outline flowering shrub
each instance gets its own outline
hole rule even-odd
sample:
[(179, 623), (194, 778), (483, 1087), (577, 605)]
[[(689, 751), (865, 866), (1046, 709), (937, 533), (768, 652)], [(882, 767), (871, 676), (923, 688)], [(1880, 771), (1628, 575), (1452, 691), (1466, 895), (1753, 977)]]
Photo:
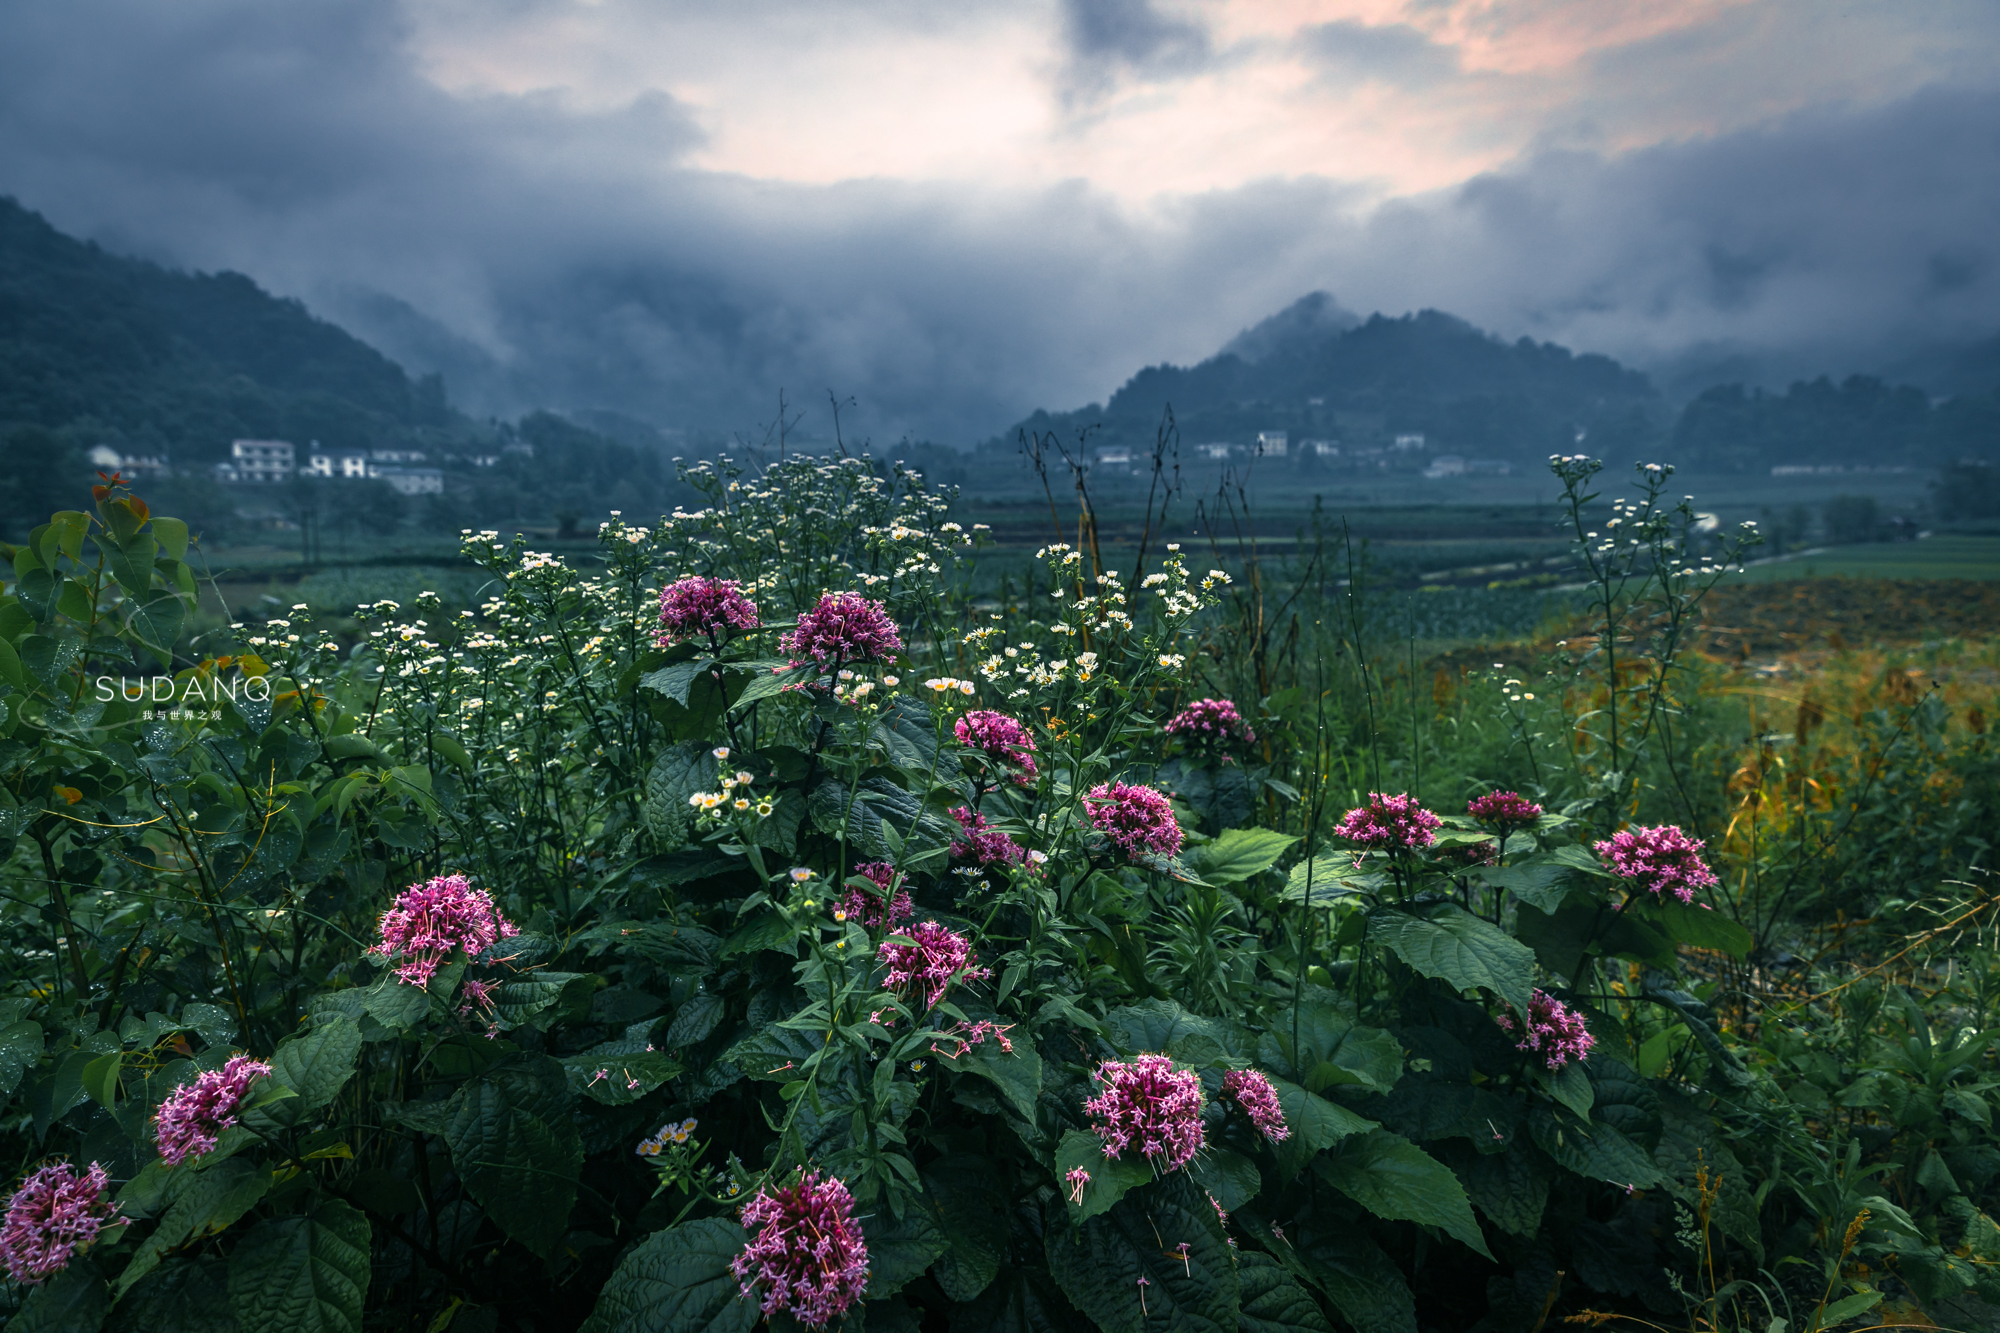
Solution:
[(744, 1226), (756, 1228), (755, 1236), (731, 1264), (745, 1297), (761, 1297), (758, 1308), (767, 1317), (782, 1312), (813, 1328), (823, 1327), (859, 1301), (867, 1285), (869, 1250), (853, 1211), (853, 1198), (842, 1181), (807, 1170), (791, 1186), (760, 1190), (740, 1211)]
[(252, 1082), (273, 1072), (269, 1064), (239, 1054), (231, 1057), (222, 1069), (202, 1071), (194, 1080), (175, 1089), (161, 1105), (154, 1119), (161, 1159), (171, 1167), (215, 1149), (220, 1134), (238, 1123), (238, 1115)]
[(887, 657), (904, 647), (897, 627), (881, 604), (854, 593), (829, 593), (821, 597), (815, 606), (799, 615), (797, 626), (780, 638), (781, 649), (797, 660), (809, 660), (821, 666), (874, 662)]
[(1593, 846), (1614, 873), (1642, 891), (1658, 896), (1668, 893), (1684, 903), (1692, 903), (1697, 890), (1713, 887), (1719, 880), (1701, 858), (1704, 841), (1689, 837), (1676, 825), (1626, 829)]
[(1232, 701), (1217, 699), (1202, 699), (1189, 704), (1165, 723), (1163, 730), (1169, 735), (1189, 743), (1212, 748), (1246, 745), (1256, 741), (1256, 734), (1243, 719)]
[(1559, 1070), (1573, 1060), (1579, 1062), (1586, 1060), (1596, 1041), (1587, 1030), (1583, 1016), (1538, 988), (1533, 991), (1527, 1017), (1519, 1020), (1504, 1012), (1496, 1016), (1496, 1022), (1506, 1033), (1520, 1035), (1515, 1048), (1532, 1054), (1549, 1070)]
[(672, 583), (661, 590), (659, 613), (661, 629), (657, 642), (660, 647), (667, 647), (698, 635), (707, 637), (713, 647), (732, 630), (755, 629), (759, 623), (757, 606), (742, 593), (737, 581), (690, 576)]
[(1176, 1070), (1167, 1055), (1144, 1053), (1131, 1062), (1106, 1061), (1091, 1075), (1102, 1091), (1083, 1105), (1107, 1157), (1115, 1160), (1132, 1149), (1163, 1170), (1177, 1170), (1187, 1165), (1204, 1146), (1203, 1097), (1200, 1077), (1191, 1070)]
[(1443, 823), (1437, 815), (1421, 807), (1415, 798), (1406, 794), (1390, 795), (1370, 792), (1367, 804), (1347, 811), (1335, 829), (1336, 836), (1364, 847), (1382, 849), (1415, 849), (1431, 846), (1436, 840), (1436, 831)]
[(500, 940), (517, 934), (517, 928), (498, 913), (488, 893), (474, 889), (463, 875), (436, 877), (404, 890), (378, 920), (379, 940), (369, 951), (385, 959), (399, 958), (393, 972), (403, 982), (422, 987), (429, 983), (440, 964), (455, 950), (475, 958)]
[[(1152, 544), (1115, 570), (1089, 541), (1044, 547), (1028, 576), (976, 567), (982, 532), (912, 474), (863, 459), (789, 456), (767, 466), (688, 464), (688, 505), (645, 524), (614, 515), (587, 562), (483, 530), (462, 543), (489, 591), (478, 606), (377, 602), (322, 624), (303, 605), (227, 627), (196, 613), (193, 538), (116, 485), (10, 547), (0, 608), (0, 1090), (13, 1160), (91, 1162), (30, 1175), (0, 1228), (0, 1320), (105, 1333), (199, 1321), (285, 1333), (414, 1325), (685, 1333), (791, 1320), (815, 1326), (1131, 1329), (1153, 1317), (1189, 1327), (1517, 1328), (1627, 1314), (1665, 1326), (1761, 1326), (1705, 1276), (1776, 1272), (1803, 1328), (1888, 1271), (1942, 1323), (1965, 1291), (1993, 1297), (1988, 1115), (1999, 1097), (1971, 967), (1923, 972), (1906, 1008), (1875, 977), (1783, 983), (1810, 1001), (1739, 1023), (1797, 941), (1711, 881), (1695, 838), (1626, 819), (1715, 829), (1716, 866), (1771, 871), (1764, 808), (1722, 806), (1746, 786), (1685, 745), (1701, 699), (1671, 664), (1717, 546), (1659, 494), (1576, 534), (1607, 622), (1505, 680), (1408, 670), (1367, 642), (1372, 604), (1301, 565), (1237, 580)], [(1261, 754), (1220, 699), (1175, 712), (1193, 672), (1258, 710)], [(115, 687), (131, 663), (159, 664), (173, 707)], [(1550, 811), (1502, 789), (1445, 818), (1422, 805), (1510, 784), (1542, 795)], [(1570, 517), (1580, 517), (1589, 471), (1563, 461)], [(1293, 620), (1254, 599), (1283, 584)]]
[(1110, 839), (1126, 856), (1136, 859), (1146, 856), (1173, 856), (1182, 847), (1182, 834), (1169, 800), (1159, 791), (1145, 786), (1115, 782), (1094, 787), (1083, 800), (1090, 824)]
[(66, 1162), (48, 1163), (31, 1173), (10, 1198), (0, 1229), (0, 1258), (14, 1282), (37, 1284), (66, 1268), (76, 1254), (91, 1247), (105, 1227), (118, 1225), (117, 1205), (104, 1197), (109, 1179), (101, 1163), (94, 1162), (81, 1174)]

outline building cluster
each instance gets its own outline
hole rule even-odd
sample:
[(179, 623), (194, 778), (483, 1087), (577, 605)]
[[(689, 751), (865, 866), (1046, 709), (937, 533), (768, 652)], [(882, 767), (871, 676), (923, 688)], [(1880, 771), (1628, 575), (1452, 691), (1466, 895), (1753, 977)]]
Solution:
[[(406, 496), (443, 494), (443, 470), (431, 465), (425, 451), (410, 449), (345, 450), (325, 448), (314, 442), (302, 449), (285, 440), (234, 439), (228, 459), (212, 466), (216, 479), (228, 485), (265, 486), (282, 484), (300, 476), (339, 481), (380, 480)], [(117, 471), (134, 480), (163, 476), (173, 470), (166, 456), (127, 454), (101, 444), (89, 452), (92, 465), (104, 471)], [(476, 455), (456, 460), (474, 466), (494, 466), (498, 455)]]
[[(1351, 470), (1416, 471), (1429, 480), (1463, 476), (1507, 476), (1513, 469), (1507, 461), (1491, 459), (1469, 459), (1456, 454), (1428, 455), (1429, 442), (1423, 433), (1396, 434), (1385, 444), (1354, 444), (1328, 438), (1307, 438), (1293, 441), (1287, 431), (1268, 430), (1258, 432), (1253, 442), (1205, 441), (1192, 444), (1192, 456), (1206, 461), (1307, 458)], [(1134, 465), (1134, 453), (1128, 446), (1108, 445), (1098, 450), (1092, 462), (1099, 468), (1110, 472), (1131, 471)]]

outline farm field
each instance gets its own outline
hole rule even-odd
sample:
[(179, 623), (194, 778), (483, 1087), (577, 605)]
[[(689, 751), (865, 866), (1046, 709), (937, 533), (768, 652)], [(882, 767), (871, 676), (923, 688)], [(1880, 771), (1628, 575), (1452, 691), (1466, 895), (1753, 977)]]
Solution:
[(1829, 577), (1939, 580), (1944, 579), (1981, 580), (2000, 579), (2000, 536), (1941, 533), (1913, 541), (1836, 546), (1759, 561), (1734, 578), (1741, 583)]

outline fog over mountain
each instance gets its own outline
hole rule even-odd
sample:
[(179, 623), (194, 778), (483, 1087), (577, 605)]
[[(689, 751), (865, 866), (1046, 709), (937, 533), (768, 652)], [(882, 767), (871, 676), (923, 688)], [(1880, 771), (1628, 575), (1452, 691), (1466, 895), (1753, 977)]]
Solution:
[[(1702, 58), (1703, 42), (1739, 61), (1787, 49), (1814, 10), (1776, 0), (1610, 41), (1571, 61), (1570, 99), (1460, 178), (1410, 187), (1377, 171), (1344, 175), (1319, 162), (1238, 179), (1175, 177), (1164, 146), (1160, 189), (1133, 188), (1124, 156), (1066, 178), (918, 166), (828, 179), (734, 130), (728, 97), (638, 86), (621, 66), (537, 65), (507, 21), (596, 24), (592, 59), (612, 61), (618, 25), (654, 22), (634, 7), (524, 4), (494, 16), (442, 4), (316, 0), (276, 8), (226, 0), (147, 7), (84, 2), (0, 11), (0, 189), (68, 231), (177, 266), (239, 270), (337, 321), (481, 414), (601, 407), (672, 427), (754, 430), (782, 387), (798, 402), (852, 394), (858, 430), (970, 444), (1037, 408), (1097, 402), (1144, 364), (1196, 362), (1224, 345), (1253, 360), (1261, 321), (1314, 289), (1336, 298), (1313, 316), (1333, 322), (1438, 307), (1497, 333), (1602, 353), (1647, 370), (1670, 397), (1712, 382), (1895, 367), (1921, 380), (2000, 328), (2000, 12), (1984, 6), (1855, 10), (1894, 38), (1761, 78), (1791, 91), (1761, 102), (1749, 77), (1631, 130), (1653, 85), (1618, 71)], [(1478, 41), (1401, 24), (1337, 17), (1279, 40), (1245, 34), (1228, 7), (1077, 4), (1044, 12), (1043, 72), (1053, 154), (1147, 112), (1139, 95), (1193, 99), (1273, 60), (1339, 85), (1460, 117), (1440, 140), (1475, 140), (1481, 97), (1524, 106), (1521, 76), (1478, 66)], [(876, 6), (855, 19), (928, 41), (933, 63), (978, 54), (915, 10)], [(776, 6), (803, 49), (842, 40)], [(876, 132), (920, 136), (924, 108), (905, 104)], [(777, 19), (752, 8), (743, 42)]]

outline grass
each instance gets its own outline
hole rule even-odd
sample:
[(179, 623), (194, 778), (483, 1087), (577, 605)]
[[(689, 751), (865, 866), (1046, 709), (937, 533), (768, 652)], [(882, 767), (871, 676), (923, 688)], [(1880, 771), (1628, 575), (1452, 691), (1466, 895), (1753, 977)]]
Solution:
[(1877, 543), (1830, 547), (1754, 565), (1730, 581), (1775, 581), (1819, 577), (2000, 580), (2000, 536), (1944, 534), (1913, 542)]

